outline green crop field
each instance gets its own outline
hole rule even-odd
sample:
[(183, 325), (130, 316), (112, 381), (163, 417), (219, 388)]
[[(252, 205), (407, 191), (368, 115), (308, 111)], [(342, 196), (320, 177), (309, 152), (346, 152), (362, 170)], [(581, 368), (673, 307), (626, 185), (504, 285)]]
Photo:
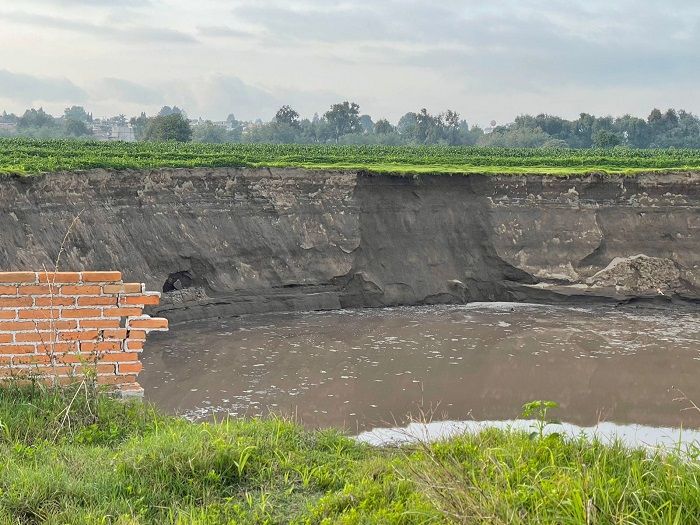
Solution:
[(132, 143), (56, 140), (0, 139), (0, 173), (24, 175), (49, 172), (82, 170), (98, 168), (117, 169), (146, 169), (166, 167), (294, 167), (315, 169), (360, 170), (382, 173), (535, 173), (559, 175), (593, 173), (632, 173), (658, 171), (700, 170), (700, 150), (680, 149), (592, 149), (580, 150), (558, 149), (515, 149), (437, 146), (361, 146), (168, 143)]

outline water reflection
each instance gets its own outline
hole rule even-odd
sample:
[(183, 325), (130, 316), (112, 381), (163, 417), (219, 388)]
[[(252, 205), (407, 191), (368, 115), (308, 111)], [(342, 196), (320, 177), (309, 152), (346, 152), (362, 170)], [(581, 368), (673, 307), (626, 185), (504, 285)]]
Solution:
[(420, 409), (431, 411), (434, 420), (511, 420), (518, 417), (522, 403), (536, 399), (556, 400), (562, 406), (555, 416), (588, 428), (601, 420), (661, 427), (700, 427), (700, 412), (682, 410), (687, 404), (675, 400), (677, 388), (696, 401), (700, 400), (700, 317), (696, 311), (596, 307), (582, 308), (496, 303), (477, 303), (468, 305), (263, 315), (178, 325), (152, 338), (144, 354), (145, 369), (140, 378), (148, 398), (169, 411), (194, 419), (231, 414), (235, 416), (266, 414), (270, 411), (293, 416), (309, 427), (339, 426), (355, 432), (378, 427), (403, 426)]
[[(607, 422), (603, 422), (591, 427), (582, 427), (567, 423), (546, 426), (545, 434), (558, 433), (571, 438), (582, 437), (589, 439), (597, 438), (604, 443), (612, 443), (618, 440), (629, 447), (677, 449), (683, 452), (688, 451), (690, 447), (700, 447), (700, 431), (675, 428), (654, 427), (639, 425), (623, 425)], [(511, 421), (445, 421), (424, 423), (413, 422), (405, 427), (378, 428), (360, 433), (357, 437), (359, 441), (374, 445), (394, 445), (419, 442), (431, 442), (456, 436), (466, 433), (476, 433), (484, 429), (493, 428), (531, 432), (536, 431), (536, 424), (532, 421), (515, 420)]]

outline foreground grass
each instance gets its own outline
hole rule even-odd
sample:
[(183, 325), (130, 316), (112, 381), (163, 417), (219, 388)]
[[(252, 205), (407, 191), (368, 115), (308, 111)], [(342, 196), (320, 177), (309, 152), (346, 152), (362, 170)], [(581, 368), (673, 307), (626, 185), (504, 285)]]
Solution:
[(344, 523), (421, 524), (425, 523), (680, 524), (700, 522), (700, 466), (696, 457), (628, 450), (619, 444), (607, 445), (557, 437), (532, 437), (520, 432), (488, 431), (431, 445), (383, 449), (360, 444), (334, 431), (307, 431), (290, 422), (275, 419), (198, 424), (170, 418), (141, 403), (122, 403), (103, 397), (91, 404), (81, 395), (75, 397), (69, 412), (64, 411), (73, 394), (14, 389), (0, 391), (0, 523), (140, 524), (153, 523)]
[(595, 173), (610, 173), (631, 174), (639, 172), (659, 172), (700, 169), (700, 150), (675, 149), (653, 150), (616, 149), (612, 150), (520, 149), (432, 146), (360, 146), (162, 143), (130, 143), (58, 140), (39, 140), (19, 138), (0, 139), (0, 173), (25, 175), (38, 173), (92, 169), (149, 169), (167, 167), (292, 167), (331, 170), (362, 170), (379, 173), (463, 173), (532, 173), (556, 175)]

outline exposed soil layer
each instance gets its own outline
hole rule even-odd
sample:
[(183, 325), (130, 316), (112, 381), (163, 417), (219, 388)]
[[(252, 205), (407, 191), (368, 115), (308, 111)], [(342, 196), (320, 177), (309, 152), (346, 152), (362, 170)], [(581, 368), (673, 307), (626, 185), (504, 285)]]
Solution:
[(289, 169), (220, 168), (56, 173), (28, 178), (4, 177), (0, 184), (0, 270), (53, 268), (61, 251), (59, 267), (74, 270), (122, 269), (125, 279), (145, 282), (149, 288), (165, 291), (159, 312), (174, 320), (277, 311), (503, 300), (543, 302), (580, 301), (700, 301), (700, 173), (644, 174), (633, 176), (588, 175), (568, 178), (510, 175), (424, 175), (413, 177)]

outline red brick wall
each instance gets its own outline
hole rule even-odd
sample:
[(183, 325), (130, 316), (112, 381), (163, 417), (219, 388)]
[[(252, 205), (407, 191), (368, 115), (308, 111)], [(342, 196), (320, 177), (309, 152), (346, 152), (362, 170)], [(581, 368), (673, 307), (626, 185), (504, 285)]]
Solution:
[(142, 367), (139, 356), (149, 332), (167, 330), (167, 319), (153, 318), (142, 313), (145, 306), (159, 304), (160, 294), (156, 292), (146, 292), (140, 283), (122, 283), (121, 272), (105, 272), (0, 272), (0, 378), (38, 378), (43, 381), (63, 384), (81, 380), (95, 373), (99, 384), (113, 386), (123, 391), (140, 391), (136, 378)]

